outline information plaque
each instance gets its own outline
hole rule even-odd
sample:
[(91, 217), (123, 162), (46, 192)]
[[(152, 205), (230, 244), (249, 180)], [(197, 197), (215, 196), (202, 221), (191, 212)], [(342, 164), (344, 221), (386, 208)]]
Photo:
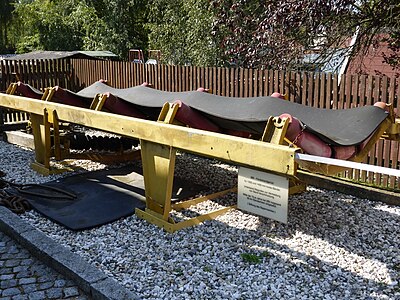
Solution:
[(252, 213), (276, 220), (287, 224), (289, 185), (289, 181), (286, 177), (242, 167), (240, 167), (238, 177), (238, 208)]

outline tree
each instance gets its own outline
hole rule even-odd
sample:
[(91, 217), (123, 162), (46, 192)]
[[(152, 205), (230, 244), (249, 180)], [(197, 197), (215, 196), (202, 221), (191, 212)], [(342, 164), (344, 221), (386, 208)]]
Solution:
[(38, 0), (30, 2), (17, 4), (15, 10), (16, 20), (15, 24), (19, 38), (16, 44), (17, 52), (22, 53), (37, 50), (61, 50), (70, 51), (83, 49), (84, 44), (84, 37), (89, 36), (95, 24), (101, 27), (102, 23), (97, 18), (93, 10), (89, 7), (81, 0), (57, 0), (53, 1), (45, 0)]
[(34, 50), (108, 50), (122, 57), (126, 57), (129, 49), (133, 47), (147, 47), (147, 30), (145, 29), (146, 1), (130, 1), (114, 0), (110, 1), (70, 0), (36, 0), (17, 3), (15, 11), (16, 19), (15, 23), (19, 37), (16, 46), (18, 52), (28, 52)]
[(212, 14), (210, 11), (209, 1), (205, 0), (190, 0), (186, 1), (182, 0), (151, 0), (149, 3), (149, 22), (148, 27), (150, 31), (149, 38), (149, 44), (151, 48), (161, 50), (164, 62), (176, 64), (193, 64), (201, 66), (206, 66), (215, 65), (219, 56), (219, 49), (211, 34), (212, 18)]
[(12, 19), (12, 14), (14, 1), (10, 0), (1, 0), (0, 3), (0, 51), (8, 51), (11, 45), (10, 44), (10, 38), (9, 36), (10, 26)]
[(357, 11), (361, 19), (360, 21), (354, 20), (356, 27), (357, 25), (360, 29), (356, 51), (364, 52), (368, 51), (368, 46), (386, 43), (391, 51), (391, 53), (384, 53), (383, 56), (384, 62), (392, 66), (396, 70), (400, 71), (400, 2), (396, 0), (381, 0), (369, 1), (363, 0), (357, 7)]
[[(366, 50), (373, 42), (381, 42), (380, 37), (382, 32), (388, 33), (390, 41), (395, 45), (398, 40), (400, 9), (398, 0), (306, 0), (290, 1), (268, 0), (263, 1), (255, 0), (213, 0), (212, 2), (215, 19), (213, 33), (221, 42), (226, 59), (235, 60), (239, 66), (256, 67), (293, 68), (302, 63), (303, 54), (309, 51), (318, 52), (317, 60), (329, 60), (337, 48), (347, 49), (347, 55), (354, 55)], [(348, 47), (348, 41), (357, 31), (357, 38), (353, 46)]]
[(97, 41), (108, 48), (107, 49), (124, 58), (127, 58), (129, 50), (133, 48), (147, 49), (148, 39), (148, 29), (146, 28), (147, 18), (148, 0), (86, 0), (87, 5), (95, 9), (97, 18), (102, 21), (102, 26), (95, 31), (90, 33), (90, 38), (86, 39), (87, 48), (90, 44), (90, 41)]

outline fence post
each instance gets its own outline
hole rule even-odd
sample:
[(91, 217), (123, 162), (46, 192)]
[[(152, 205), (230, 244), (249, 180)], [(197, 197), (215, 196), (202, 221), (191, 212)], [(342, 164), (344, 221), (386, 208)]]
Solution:
[(0, 62), (0, 91), (2, 91), (2, 92), (6, 90), (5, 83), (6, 78), (5, 80), (4, 63), (2, 59)]
[(0, 108), (0, 134), (2, 134), (4, 130), (4, 110), (1, 106)]

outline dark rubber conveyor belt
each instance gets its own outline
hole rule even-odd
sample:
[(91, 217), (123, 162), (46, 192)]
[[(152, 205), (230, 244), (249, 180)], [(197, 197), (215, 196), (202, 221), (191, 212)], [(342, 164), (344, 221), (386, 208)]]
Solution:
[[(68, 193), (76, 196), (76, 198), (65, 197), (61, 194), (44, 188), (35, 189), (26, 191), (41, 195), (34, 195), (20, 192), (11, 188), (9, 192), (27, 199), (33, 208), (40, 213), (50, 219), (72, 230), (83, 230), (88, 229), (109, 223), (124, 217), (134, 214), (136, 208), (145, 209), (145, 192), (143, 178), (139, 169), (131, 166), (126, 166), (121, 168), (85, 173), (68, 177), (48, 183), (44, 185), (60, 189)], [(172, 200), (175, 201), (183, 200), (197, 195), (202, 192), (208, 192), (208, 188), (204, 186), (191, 183), (179, 178), (174, 178), (174, 183), (172, 195)]]
[(153, 117), (166, 102), (172, 102), (179, 100), (202, 114), (221, 128), (248, 132), (258, 134), (262, 134), (269, 116), (278, 116), (287, 113), (298, 119), (306, 126), (306, 130), (315, 134), (328, 144), (336, 146), (345, 146), (358, 145), (368, 138), (378, 127), (388, 115), (380, 107), (370, 106), (339, 110), (321, 109), (309, 107), (269, 96), (261, 97), (240, 98), (216, 96), (208, 93), (195, 91), (187, 92), (165, 92), (142, 86), (138, 86), (125, 89), (119, 89), (113, 88), (101, 82), (97, 82), (77, 93), (78, 95), (86, 97), (93, 97), (98, 93), (109, 93), (130, 103), (143, 112), (149, 113), (152, 109), (158, 108), (153, 111)]
[(43, 93), (39, 90), (35, 88), (28, 84), (25, 84), (19, 81), (17, 84), (16, 93), (19, 94), (24, 95), (22, 96), (29, 97), (35, 99), (41, 99), (41, 98), (43, 95)]

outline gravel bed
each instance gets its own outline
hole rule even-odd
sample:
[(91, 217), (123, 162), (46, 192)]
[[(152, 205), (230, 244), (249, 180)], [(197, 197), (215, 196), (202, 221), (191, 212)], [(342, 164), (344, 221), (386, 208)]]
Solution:
[[(290, 197), (288, 224), (283, 224), (238, 210), (232, 210), (214, 220), (170, 234), (138, 218), (134, 215), (95, 229), (78, 232), (70, 231), (44, 218), (32, 210), (20, 216), (51, 237), (114, 278), (144, 299), (400, 299), (400, 208), (309, 186), (306, 193)], [(214, 190), (232, 187), (237, 181), (237, 168), (214, 160), (206, 159), (187, 154), (182, 154), (177, 157), (176, 175), (207, 186)], [(0, 170), (6, 172), (5, 179), (21, 183), (44, 183), (67, 175), (40, 176), (30, 169), (29, 164), (35, 158), (32, 151), (8, 144), (0, 141)], [(200, 212), (236, 202), (236, 194), (229, 194), (215, 201), (208, 201), (194, 207), (192, 212), (174, 214), (176, 218), (184, 218), (195, 212)], [(81, 168), (78, 172), (113, 167), (82, 160), (70, 163)]]

